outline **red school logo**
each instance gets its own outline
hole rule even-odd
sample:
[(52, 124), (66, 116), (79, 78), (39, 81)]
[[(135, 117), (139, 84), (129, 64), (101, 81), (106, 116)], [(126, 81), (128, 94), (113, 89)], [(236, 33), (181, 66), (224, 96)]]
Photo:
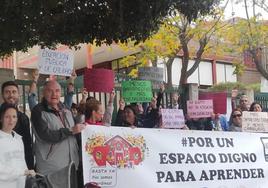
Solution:
[(143, 136), (136, 136), (138, 137), (130, 136), (126, 137), (126, 139), (118, 135), (111, 138), (105, 138), (105, 136), (93, 136), (92, 138), (88, 138), (85, 148), (88, 154), (92, 155), (94, 160), (98, 166), (106, 166), (107, 162), (112, 166), (122, 168), (132, 168), (136, 165), (139, 165), (144, 159), (144, 155), (147, 149)]

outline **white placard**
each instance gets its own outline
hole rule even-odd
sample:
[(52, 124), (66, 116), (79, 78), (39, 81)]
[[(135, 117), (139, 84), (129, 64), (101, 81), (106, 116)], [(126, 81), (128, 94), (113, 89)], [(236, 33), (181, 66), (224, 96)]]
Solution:
[(266, 112), (251, 112), (243, 111), (242, 122), (242, 130), (246, 132), (268, 132), (268, 113)]
[[(97, 182), (101, 187), (132, 188), (146, 187), (151, 188), (176, 188), (180, 187), (185, 188), (250, 188), (254, 187), (263, 188), (268, 188), (268, 135), (260, 133), (230, 132), (212, 131), (198, 131), (167, 129), (125, 128), (117, 127), (94, 126), (87, 126), (82, 133), (83, 168), (84, 180), (85, 184), (91, 182)], [(92, 172), (96, 175), (94, 178)]]
[(161, 109), (162, 119), (162, 126), (165, 128), (181, 128), (185, 126), (185, 121), (183, 111), (182, 109)]
[(53, 75), (70, 76), (72, 73), (73, 69), (74, 57), (72, 52), (63, 52), (47, 49), (40, 49), (39, 54), (39, 61), (38, 68), (40, 73), (42, 74)]

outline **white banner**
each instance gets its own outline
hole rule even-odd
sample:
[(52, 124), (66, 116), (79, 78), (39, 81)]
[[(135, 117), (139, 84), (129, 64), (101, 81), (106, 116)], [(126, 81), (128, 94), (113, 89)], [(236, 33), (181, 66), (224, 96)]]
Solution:
[(70, 76), (73, 70), (73, 67), (74, 57), (72, 52), (62, 52), (53, 50), (45, 49), (40, 49), (39, 54), (39, 61), (38, 68), (40, 73), (42, 74), (53, 75)]
[(234, 132), (202, 131), (173, 130), (167, 129), (122, 128), (118, 127), (88, 126), (82, 133), (83, 165), (84, 180), (85, 184), (91, 182), (97, 182), (101, 187), (132, 188), (175, 188), (179, 187), (186, 188), (268, 188), (268, 134)]

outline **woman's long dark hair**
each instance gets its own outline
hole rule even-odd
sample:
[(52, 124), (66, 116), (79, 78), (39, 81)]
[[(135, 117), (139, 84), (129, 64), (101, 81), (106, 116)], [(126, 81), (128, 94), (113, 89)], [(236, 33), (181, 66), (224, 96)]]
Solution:
[(261, 104), (257, 102), (253, 102), (250, 107), (249, 111), (254, 111), (254, 107), (257, 103), (261, 108), (262, 109), (263, 109)]

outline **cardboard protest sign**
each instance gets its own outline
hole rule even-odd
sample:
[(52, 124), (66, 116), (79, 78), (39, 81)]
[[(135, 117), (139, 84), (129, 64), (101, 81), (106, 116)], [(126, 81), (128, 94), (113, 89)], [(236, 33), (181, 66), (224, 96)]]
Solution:
[(200, 118), (211, 117), (211, 115), (213, 112), (213, 101), (211, 100), (199, 100), (195, 101), (187, 101), (187, 115), (191, 118)]
[(134, 80), (132, 81), (126, 81), (122, 82), (122, 95), (125, 101), (128, 102), (132, 103), (139, 102), (150, 102), (152, 99), (152, 93), (151, 82), (149, 81)]
[(206, 100), (210, 99), (214, 101), (213, 102), (214, 113), (226, 114), (227, 110), (227, 93), (225, 92), (220, 92), (214, 93), (208, 92), (210, 93), (200, 93), (199, 95), (199, 99), (202, 100)]
[(104, 92), (111, 93), (114, 87), (114, 73), (112, 70), (104, 69), (88, 69), (85, 71), (84, 78), (84, 87), (88, 90), (86, 91), (97, 92)]
[(71, 75), (73, 70), (74, 56), (72, 52), (71, 51), (67, 52), (63, 52), (47, 49), (40, 49), (39, 54), (39, 58), (38, 63), (39, 61), (38, 67), (39, 73), (49, 75), (54, 75), (69, 76)]
[(161, 109), (162, 119), (162, 124), (164, 128), (180, 128), (184, 127), (185, 123), (185, 121), (183, 111), (182, 109)]
[(134, 129), (127, 127), (114, 127), (96, 126), (92, 125), (85, 128), (82, 132), (82, 157), (84, 184), (95, 182), (99, 187), (120, 188), (208, 188), (250, 188), (254, 187), (263, 188), (268, 188), (268, 164), (268, 146), (268, 139), (267, 134), (258, 134), (234, 132), (225, 132), (224, 134), (220, 131), (202, 131), (159, 129)]
[(138, 70), (138, 75), (139, 79), (144, 80), (148, 80), (152, 81), (163, 82), (164, 76), (164, 70), (163, 68), (155, 67), (139, 67)]
[(266, 112), (251, 112), (243, 111), (242, 120), (242, 130), (246, 132), (268, 132), (268, 113)]
[(154, 89), (159, 89), (160, 85), (163, 83), (164, 77), (164, 69), (159, 67), (139, 67), (138, 70), (138, 78), (141, 80), (146, 80), (151, 81), (152, 87)]

